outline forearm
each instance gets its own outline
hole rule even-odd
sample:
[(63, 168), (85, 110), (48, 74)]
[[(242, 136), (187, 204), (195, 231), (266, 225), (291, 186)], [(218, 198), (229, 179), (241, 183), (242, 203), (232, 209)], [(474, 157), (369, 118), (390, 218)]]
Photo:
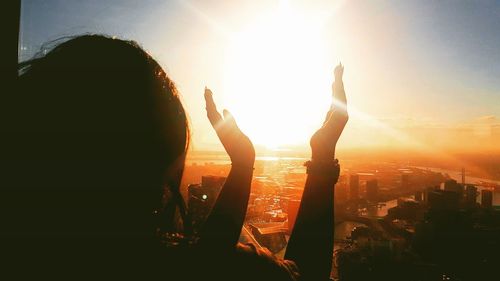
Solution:
[(333, 206), (334, 194), (334, 186), (339, 176), (340, 168), (335, 158), (336, 145), (348, 120), (345, 91), (342, 79), (344, 68), (340, 63), (334, 70), (335, 80), (332, 86), (333, 96), (332, 106), (327, 115), (322, 127), (313, 134), (310, 141), (312, 160), (306, 163), (308, 177), (305, 185), (301, 204), (292, 234), (289, 241), (285, 258), (295, 261), (299, 268), (303, 280), (328, 280), (330, 275), (333, 255), (334, 227), (334, 210)]
[(238, 240), (244, 220), (247, 208), (253, 173), (253, 168), (244, 166), (232, 166), (226, 180), (215, 204), (207, 220), (200, 233), (199, 245), (220, 248), (230, 248), (235, 246)]
[(330, 274), (333, 251), (333, 206), (334, 186), (335, 180), (331, 177), (319, 175), (308, 175), (305, 186), (298, 215), (288, 245), (285, 258), (295, 261), (301, 272), (301, 274), (306, 280), (319, 278), (327, 280)]
[(337, 78), (333, 84), (332, 89), (334, 97), (334, 103), (332, 104), (336, 109), (337, 112), (346, 112), (347, 108), (346, 107), (347, 102), (346, 97), (343, 80), (341, 78)]

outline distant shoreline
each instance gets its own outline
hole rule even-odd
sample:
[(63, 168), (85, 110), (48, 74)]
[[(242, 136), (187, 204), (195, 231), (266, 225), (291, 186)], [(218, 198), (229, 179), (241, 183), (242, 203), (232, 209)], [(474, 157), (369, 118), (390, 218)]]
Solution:
[[(412, 168), (416, 168), (424, 170), (428, 170), (445, 174), (448, 174), (450, 177), (458, 182), (461, 182), (461, 171), (439, 168), (431, 167), (427, 167), (415, 166)], [(500, 181), (492, 179), (482, 178), (470, 176), (466, 174), (466, 183), (479, 184), (482, 182), (490, 183), (500, 185)]]

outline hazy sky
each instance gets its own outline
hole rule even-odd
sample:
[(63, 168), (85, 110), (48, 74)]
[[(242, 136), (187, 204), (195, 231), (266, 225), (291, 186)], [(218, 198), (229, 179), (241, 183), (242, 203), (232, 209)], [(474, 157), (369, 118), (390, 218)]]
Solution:
[(345, 83), (352, 116), (340, 145), (346, 147), (407, 145), (439, 147), (462, 146), (500, 148), (500, 2), (496, 1), (278, 1), (241, 1), (89, 0), (32, 0), (23, 2), (21, 30), (21, 59), (26, 59), (40, 49), (42, 43), (66, 36), (84, 33), (101, 33), (137, 41), (159, 61), (179, 87), (191, 119), (194, 148), (212, 148), (217, 142), (205, 115), (202, 95), (205, 84), (213, 89), (218, 104), (231, 110), (242, 127), (258, 145), (277, 147), (288, 144), (305, 145), (310, 134), (318, 127), (328, 106), (331, 73), (335, 64), (342, 61), (345, 66)]

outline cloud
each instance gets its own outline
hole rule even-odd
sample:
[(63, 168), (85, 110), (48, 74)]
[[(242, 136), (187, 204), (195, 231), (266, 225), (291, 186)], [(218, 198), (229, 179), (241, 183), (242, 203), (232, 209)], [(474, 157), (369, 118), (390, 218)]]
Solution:
[(432, 119), (400, 118), (379, 118), (378, 121), (391, 128), (388, 135), (387, 130), (370, 126), (370, 124), (365, 124), (360, 120), (349, 124), (346, 130), (345, 140), (345, 144), (355, 147), (373, 146), (402, 147), (425, 147), (438, 150), (454, 150), (458, 151), (465, 150), (471, 151), (490, 150), (500, 150), (500, 119), (493, 115), (487, 115), (474, 118), (464, 122), (450, 123), (438, 122)]
[(488, 124), (499, 125), (500, 123), (500, 121), (496, 116), (492, 115), (485, 115), (487, 116), (482, 116), (475, 119), (474, 122), (479, 123)]

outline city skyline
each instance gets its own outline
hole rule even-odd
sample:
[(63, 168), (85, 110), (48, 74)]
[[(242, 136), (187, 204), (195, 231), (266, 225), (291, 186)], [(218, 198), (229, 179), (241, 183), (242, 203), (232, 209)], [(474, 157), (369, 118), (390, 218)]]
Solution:
[[(334, 258), (331, 275), (335, 280), (365, 280), (369, 276), (376, 279), (415, 274), (421, 276), (415, 280), (442, 280), (443, 276), (453, 281), (456, 276), (465, 275), (482, 276), (488, 274), (477, 265), (473, 268), (447, 268), (447, 259), (435, 258), (436, 252), (428, 258), (429, 244), (440, 249), (439, 255), (454, 258), (452, 251), (446, 248), (447, 243), (462, 249), (464, 241), (454, 237), (465, 235), (476, 238), (484, 234), (498, 234), (497, 220), (487, 220), (493, 216), (498, 219), (500, 204), (500, 180), (495, 186), (486, 184), (483, 179), (466, 176), (447, 170), (410, 167), (406, 164), (384, 160), (344, 159), (340, 178), (335, 186), (334, 205), (335, 210), (334, 247)], [(241, 243), (252, 243), (258, 248), (268, 248), (275, 256), (283, 257), (292, 231), (301, 199), (306, 172), (299, 158), (264, 158), (256, 161), (254, 175), (246, 218), (240, 237)], [(189, 203), (188, 208), (193, 211), (193, 219), (199, 223), (204, 220), (214, 203), (208, 198), (220, 190), (220, 186), (206, 184), (208, 178), (218, 179), (230, 169), (230, 163), (213, 162), (213, 154), (202, 155), (186, 165), (186, 175), (182, 188)], [(476, 232), (470, 230), (468, 225), (452, 219), (458, 217), (474, 219), (474, 225), (481, 225)], [(465, 253), (460, 252), (458, 260), (465, 259), (470, 263), (478, 253), (466, 247)], [(479, 255), (485, 255), (493, 250), (479, 245)], [(422, 259), (429, 259), (431, 264), (421, 264)], [(385, 259), (383, 264), (378, 264), (377, 259)], [(458, 235), (449, 235), (450, 228)], [(195, 193), (202, 190), (206, 196)], [(454, 229), (462, 225), (466, 229)], [(410, 253), (406, 260), (401, 257)]]

